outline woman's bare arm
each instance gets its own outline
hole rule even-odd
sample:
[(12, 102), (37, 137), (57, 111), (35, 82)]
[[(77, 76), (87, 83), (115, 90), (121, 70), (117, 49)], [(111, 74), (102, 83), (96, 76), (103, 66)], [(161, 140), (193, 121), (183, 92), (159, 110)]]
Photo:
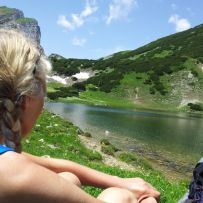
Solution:
[(22, 153), (27, 157), (28, 157), (31, 161), (57, 173), (64, 172), (70, 172), (76, 175), (80, 180), (83, 185), (90, 185), (101, 188), (116, 187), (125, 188), (123, 189), (128, 189), (135, 193), (138, 199), (143, 197), (144, 196), (149, 196), (154, 197), (159, 200), (160, 193), (154, 188), (151, 185), (139, 178), (127, 178), (127, 179), (109, 175), (89, 168), (68, 160), (49, 158), (38, 157), (36, 156), (25, 153)]
[[(118, 177), (112, 176), (81, 165), (76, 163), (72, 161), (60, 159), (39, 157), (26, 153), (22, 153), (28, 158), (35, 163), (44, 167), (57, 173), (64, 172), (70, 172), (76, 175), (80, 180), (83, 186), (84, 185), (90, 185), (101, 188), (106, 188), (110, 186), (116, 186), (118, 179)], [(115, 185), (112, 184), (116, 183), (115, 184)]]
[[(3, 178), (1, 184), (0, 201), (5, 203), (10, 202), (16, 203), (20, 202), (39, 203), (81, 203), (103, 203), (103, 201), (97, 199), (91, 196), (70, 182), (62, 178), (55, 173), (41, 166), (36, 164), (25, 158), (21, 157), (21, 155), (16, 155), (16, 153), (10, 152), (1, 159), (1, 163), (5, 164), (9, 163), (10, 167), (5, 166), (6, 172), (7, 177)], [(3, 175), (5, 176), (5, 170)]]

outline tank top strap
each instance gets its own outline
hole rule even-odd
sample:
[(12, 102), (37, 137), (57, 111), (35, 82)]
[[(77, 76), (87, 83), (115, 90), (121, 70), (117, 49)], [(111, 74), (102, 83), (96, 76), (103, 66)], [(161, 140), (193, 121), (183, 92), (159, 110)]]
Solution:
[(0, 145), (0, 154), (2, 154), (8, 151), (16, 151), (14, 149), (3, 145)]

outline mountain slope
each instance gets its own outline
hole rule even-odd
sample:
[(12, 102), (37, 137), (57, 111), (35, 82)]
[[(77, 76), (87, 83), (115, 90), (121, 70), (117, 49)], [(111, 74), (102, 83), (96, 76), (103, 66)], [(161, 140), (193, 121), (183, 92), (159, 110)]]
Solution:
[[(53, 64), (54, 70), (61, 74), (67, 74), (71, 75), (71, 71), (74, 73), (86, 69), (95, 71), (95, 75), (79, 85), (84, 87), (88, 84), (92, 84), (102, 91), (119, 98), (124, 98), (128, 101), (146, 108), (170, 109), (186, 107), (187, 108), (202, 108), (200, 104), (203, 100), (203, 95), (202, 91), (203, 87), (203, 75), (202, 71), (203, 67), (203, 25), (200, 25), (191, 29), (159, 39), (135, 50), (119, 52), (107, 57), (96, 60), (78, 59), (59, 59), (51, 57)], [(76, 83), (74, 87), (78, 87)], [(199, 105), (198, 107), (193, 105)]]

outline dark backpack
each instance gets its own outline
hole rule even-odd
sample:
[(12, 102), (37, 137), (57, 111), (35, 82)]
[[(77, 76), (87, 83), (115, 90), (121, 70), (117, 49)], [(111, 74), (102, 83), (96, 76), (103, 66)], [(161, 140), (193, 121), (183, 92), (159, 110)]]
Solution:
[(185, 196), (177, 203), (203, 203), (203, 158), (202, 158), (195, 167), (193, 171), (193, 179), (190, 184), (189, 187), (189, 192), (185, 194)]
[(190, 182), (189, 191), (188, 199), (191, 200), (192, 203), (203, 203), (203, 162), (199, 162), (196, 166), (194, 170), (193, 171), (193, 179), (191, 183)]

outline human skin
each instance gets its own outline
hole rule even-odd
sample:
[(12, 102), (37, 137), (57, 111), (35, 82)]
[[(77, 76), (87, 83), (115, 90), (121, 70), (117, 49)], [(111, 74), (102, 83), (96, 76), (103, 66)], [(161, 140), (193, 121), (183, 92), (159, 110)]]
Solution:
[[(19, 154), (14, 152), (8, 152), (0, 156), (0, 162), (4, 164), (0, 164), (0, 176), (1, 180), (0, 185), (1, 189), (0, 196), (0, 200), (5, 203), (26, 202), (33, 203), (31, 202), (45, 203), (58, 202), (62, 203), (69, 202), (100, 203), (104, 202), (113, 203), (134, 203), (147, 201), (148, 197), (154, 197), (158, 199), (160, 194), (148, 183), (139, 178), (129, 178), (127, 179), (109, 175), (78, 164), (71, 161), (51, 158), (43, 158), (24, 153)], [(22, 130), (22, 137), (26, 137), (30, 132), (42, 110), (44, 101), (44, 94), (43, 91), (36, 97), (24, 96), (21, 106), (22, 112), (21, 118)], [(73, 183), (72, 179), (65, 178), (60, 174), (66, 172), (73, 174), (72, 178), (75, 176), (82, 185), (90, 185), (105, 189), (97, 199), (84, 192), (77, 184)], [(149, 202), (153, 203), (152, 198)], [(141, 199), (146, 198), (145, 201)]]

